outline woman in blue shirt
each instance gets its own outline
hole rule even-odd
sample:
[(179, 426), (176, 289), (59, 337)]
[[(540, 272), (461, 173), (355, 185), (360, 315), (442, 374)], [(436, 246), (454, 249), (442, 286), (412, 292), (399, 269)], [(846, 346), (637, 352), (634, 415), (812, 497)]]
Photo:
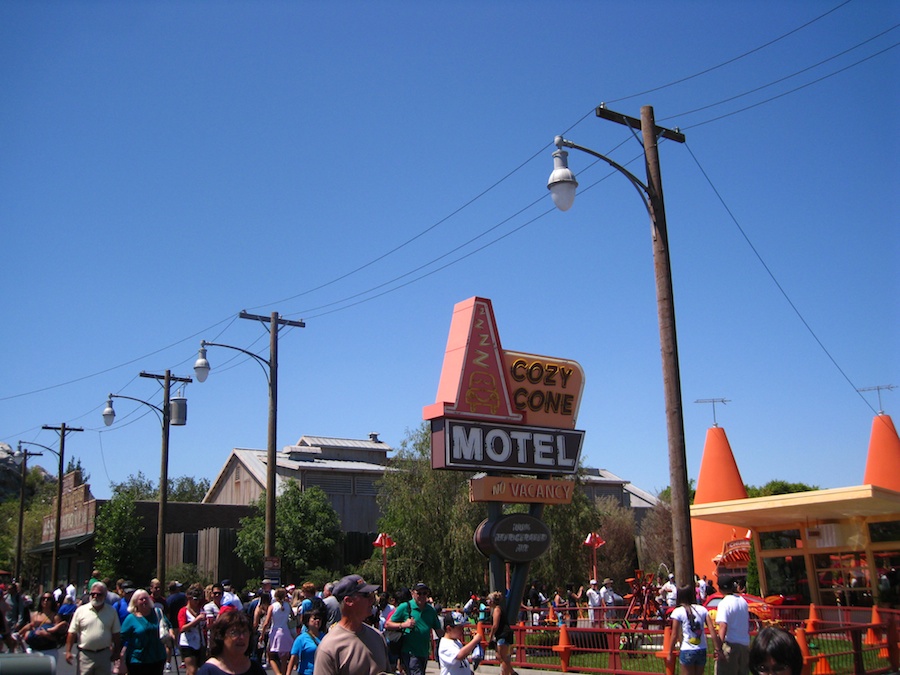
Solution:
[(129, 675), (160, 675), (163, 671), (166, 660), (166, 650), (160, 638), (159, 616), (154, 607), (152, 599), (146, 590), (136, 590), (128, 605), (128, 614), (121, 626), (121, 638), (126, 644), (126, 659)]
[(312, 610), (302, 615), (302, 630), (293, 643), (290, 653), (290, 658), (286, 671), (287, 675), (296, 671), (301, 675), (313, 675), (315, 653), (322, 636), (322, 628), (325, 622), (325, 614), (320, 610)]

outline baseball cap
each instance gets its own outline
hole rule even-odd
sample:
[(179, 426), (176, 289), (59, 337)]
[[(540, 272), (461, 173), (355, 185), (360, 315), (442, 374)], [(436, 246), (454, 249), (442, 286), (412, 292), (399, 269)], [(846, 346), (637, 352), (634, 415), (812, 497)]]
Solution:
[(455, 620), (452, 613), (448, 613), (444, 615), (443, 625), (445, 629), (467, 625), (465, 619), (461, 619), (458, 621)]
[(719, 588), (722, 589), (732, 589), (735, 585), (735, 579), (732, 575), (728, 574), (723, 574), (718, 576)]
[(421, 591), (430, 592), (430, 589), (428, 585), (423, 582), (418, 582), (413, 588), (412, 590), (418, 592), (423, 592)]
[(359, 575), (346, 575), (335, 584), (332, 594), (340, 601), (351, 595), (359, 593), (365, 594), (377, 591), (380, 587), (377, 585), (369, 584)]
[(595, 579), (591, 579), (590, 582), (591, 585), (595, 585), (597, 584), (597, 580)]

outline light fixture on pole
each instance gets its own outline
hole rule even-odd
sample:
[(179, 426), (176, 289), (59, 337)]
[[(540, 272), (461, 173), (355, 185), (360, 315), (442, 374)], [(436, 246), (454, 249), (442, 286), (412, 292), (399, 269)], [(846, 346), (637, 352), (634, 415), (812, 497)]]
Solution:
[(590, 532), (587, 536), (584, 542), (585, 546), (591, 547), (592, 559), (592, 573), (590, 578), (595, 580), (598, 578), (597, 565), (597, 549), (606, 543), (597, 532)]
[(382, 549), (382, 591), (387, 593), (387, 564), (386, 553), (387, 549), (396, 545), (396, 542), (386, 533), (379, 533), (376, 539), (373, 543), (373, 546), (378, 547)]
[(82, 432), (84, 429), (68, 427), (63, 423), (57, 428), (45, 424), (42, 428), (46, 430), (60, 431), (60, 444), (59, 451), (38, 443), (23, 441), (19, 441), (20, 444), (32, 445), (48, 451), (55, 455), (58, 460), (58, 471), (54, 534), (54, 541), (51, 566), (50, 582), (53, 588), (62, 580), (58, 578), (61, 522), (61, 508), (63, 481), (64, 465), (65, 436), (69, 432)]
[(675, 321), (675, 313), (666, 221), (657, 143), (660, 137), (683, 143), (686, 137), (678, 131), (656, 126), (652, 106), (642, 106), (640, 120), (600, 107), (596, 111), (597, 116), (641, 131), (647, 175), (646, 184), (622, 166), (604, 155), (557, 136), (555, 140), (554, 167), (547, 184), (555, 204), (563, 212), (573, 205), (577, 183), (574, 173), (568, 168), (566, 147), (579, 150), (604, 161), (626, 177), (638, 192), (650, 216), (661, 350), (667, 429), (675, 567), (677, 578), (687, 582), (694, 576), (692, 542), (690, 523), (689, 487), (687, 474), (683, 414)]
[(192, 383), (192, 378), (182, 378), (171, 375), (170, 369), (161, 375), (141, 371), (140, 376), (161, 381), (164, 393), (163, 406), (159, 407), (144, 400), (124, 395), (110, 394), (107, 405), (102, 414), (106, 426), (111, 426), (115, 418), (112, 398), (119, 398), (133, 401), (150, 407), (161, 416), (162, 438), (157, 539), (157, 577), (165, 587), (166, 557), (165, 531), (167, 514), (169, 435), (170, 425), (181, 426), (186, 425), (187, 409), (187, 400), (183, 397), (171, 397), (171, 386), (175, 383)]
[(241, 310), (239, 318), (257, 320), (268, 325), (270, 340), (270, 356), (267, 360), (248, 350), (230, 345), (202, 340), (194, 369), (197, 380), (202, 383), (207, 379), (210, 369), (206, 347), (213, 346), (235, 350), (253, 358), (263, 368), (269, 387), (269, 406), (267, 438), (266, 506), (264, 555), (269, 563), (276, 557), (275, 526), (276, 486), (276, 465), (278, 373), (278, 332), (282, 326), (305, 327), (305, 322), (284, 319), (275, 311), (268, 317), (251, 314)]
[(20, 501), (17, 540), (17, 546), (15, 570), (15, 580), (21, 584), (22, 580), (21, 578), (23, 547), (23, 534), (25, 503), (25, 494), (27, 471), (27, 457), (39, 456), (43, 453), (33, 453), (22, 449), (22, 444), (27, 442), (19, 441), (16, 456), (21, 458)]

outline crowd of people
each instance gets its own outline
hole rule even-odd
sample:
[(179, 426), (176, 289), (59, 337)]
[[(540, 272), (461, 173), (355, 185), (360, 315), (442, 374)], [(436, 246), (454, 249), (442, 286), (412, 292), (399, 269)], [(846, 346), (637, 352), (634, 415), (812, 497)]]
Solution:
[[(61, 587), (32, 599), (22, 594), (15, 583), (0, 588), (0, 637), (8, 651), (54, 652), (64, 647), (64, 658), (75, 665), (78, 675), (158, 675), (183, 668), (185, 675), (294, 675), (376, 675), (388, 672), (423, 675), (428, 661), (437, 658), (443, 675), (464, 675), (473, 671), (484, 656), (484, 643), (495, 650), (501, 675), (515, 675), (510, 653), (514, 640), (503, 593), (472, 594), (467, 602), (446, 610), (434, 601), (429, 585), (423, 582), (388, 595), (358, 575), (349, 575), (318, 588), (312, 583), (284, 587), (265, 579), (258, 590), (241, 597), (227, 579), (212, 585), (169, 583), (167, 596), (157, 578), (141, 589), (129, 580), (100, 581), (96, 572), (79, 599), (73, 587)], [(773, 662), (792, 674), (800, 652), (789, 633), (762, 630), (751, 647), (747, 602), (736, 593), (735, 580), (722, 574), (718, 580), (723, 594), (714, 621), (702, 604), (698, 584), (675, 587), (672, 576), (660, 589), (660, 604), (669, 607), (682, 675), (701, 675), (707, 662), (707, 631), (715, 651), (715, 675), (771, 674)], [(583, 599), (592, 627), (605, 623), (607, 609), (620, 606), (623, 598), (613, 590), (613, 579), (605, 578), (601, 586), (592, 578), (588, 589), (560, 588), (549, 599), (540, 585), (534, 581), (525, 596), (520, 621), (539, 623), (547, 607), (559, 607), (559, 621), (571, 625)]]

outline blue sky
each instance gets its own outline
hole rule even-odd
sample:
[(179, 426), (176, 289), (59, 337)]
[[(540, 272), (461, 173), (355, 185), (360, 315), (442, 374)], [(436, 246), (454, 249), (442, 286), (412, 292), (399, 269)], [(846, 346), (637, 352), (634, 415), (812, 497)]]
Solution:
[[(434, 400), (453, 304), (476, 294), (492, 300), (504, 348), (578, 360), (587, 374), (578, 427), (586, 431), (585, 459), (654, 492), (669, 484), (657, 317), (647, 213), (627, 180), (573, 150), (569, 161), (582, 186), (570, 212), (554, 211), (546, 189), (555, 134), (605, 153), (643, 177), (639, 144), (625, 128), (593, 116), (598, 103), (639, 118), (641, 105), (653, 105), (658, 124), (683, 130), (688, 143), (660, 145), (675, 292), (689, 475), (696, 478), (712, 408), (695, 399), (728, 398), (715, 414), (728, 435), (745, 483), (760, 485), (776, 477), (830, 487), (861, 484), (876, 395), (854, 389), (900, 383), (897, 349), (900, 242), (896, 209), (900, 146), (894, 127), (900, 78), (900, 5), (885, 0), (832, 2), (272, 2), (7, 2), (0, 4), (0, 213), (4, 275), (0, 373), (0, 442), (58, 443), (42, 424), (84, 427), (67, 439), (66, 455), (82, 460), (96, 497), (137, 471), (159, 479), (160, 426), (150, 409), (120, 399), (116, 425), (104, 428), (100, 414), (110, 391), (160, 404), (162, 390), (140, 370), (190, 377), (200, 338), (268, 353), (263, 326), (236, 318), (240, 310), (306, 320), (306, 327), (280, 333), (279, 448), (306, 434), (364, 438), (373, 431), (396, 447)], [(214, 478), (232, 447), (265, 447), (268, 393), (261, 368), (231, 351), (210, 348), (210, 379), (187, 386), (189, 425), (172, 430), (169, 474)], [(900, 391), (884, 391), (883, 409), (897, 413)]]

